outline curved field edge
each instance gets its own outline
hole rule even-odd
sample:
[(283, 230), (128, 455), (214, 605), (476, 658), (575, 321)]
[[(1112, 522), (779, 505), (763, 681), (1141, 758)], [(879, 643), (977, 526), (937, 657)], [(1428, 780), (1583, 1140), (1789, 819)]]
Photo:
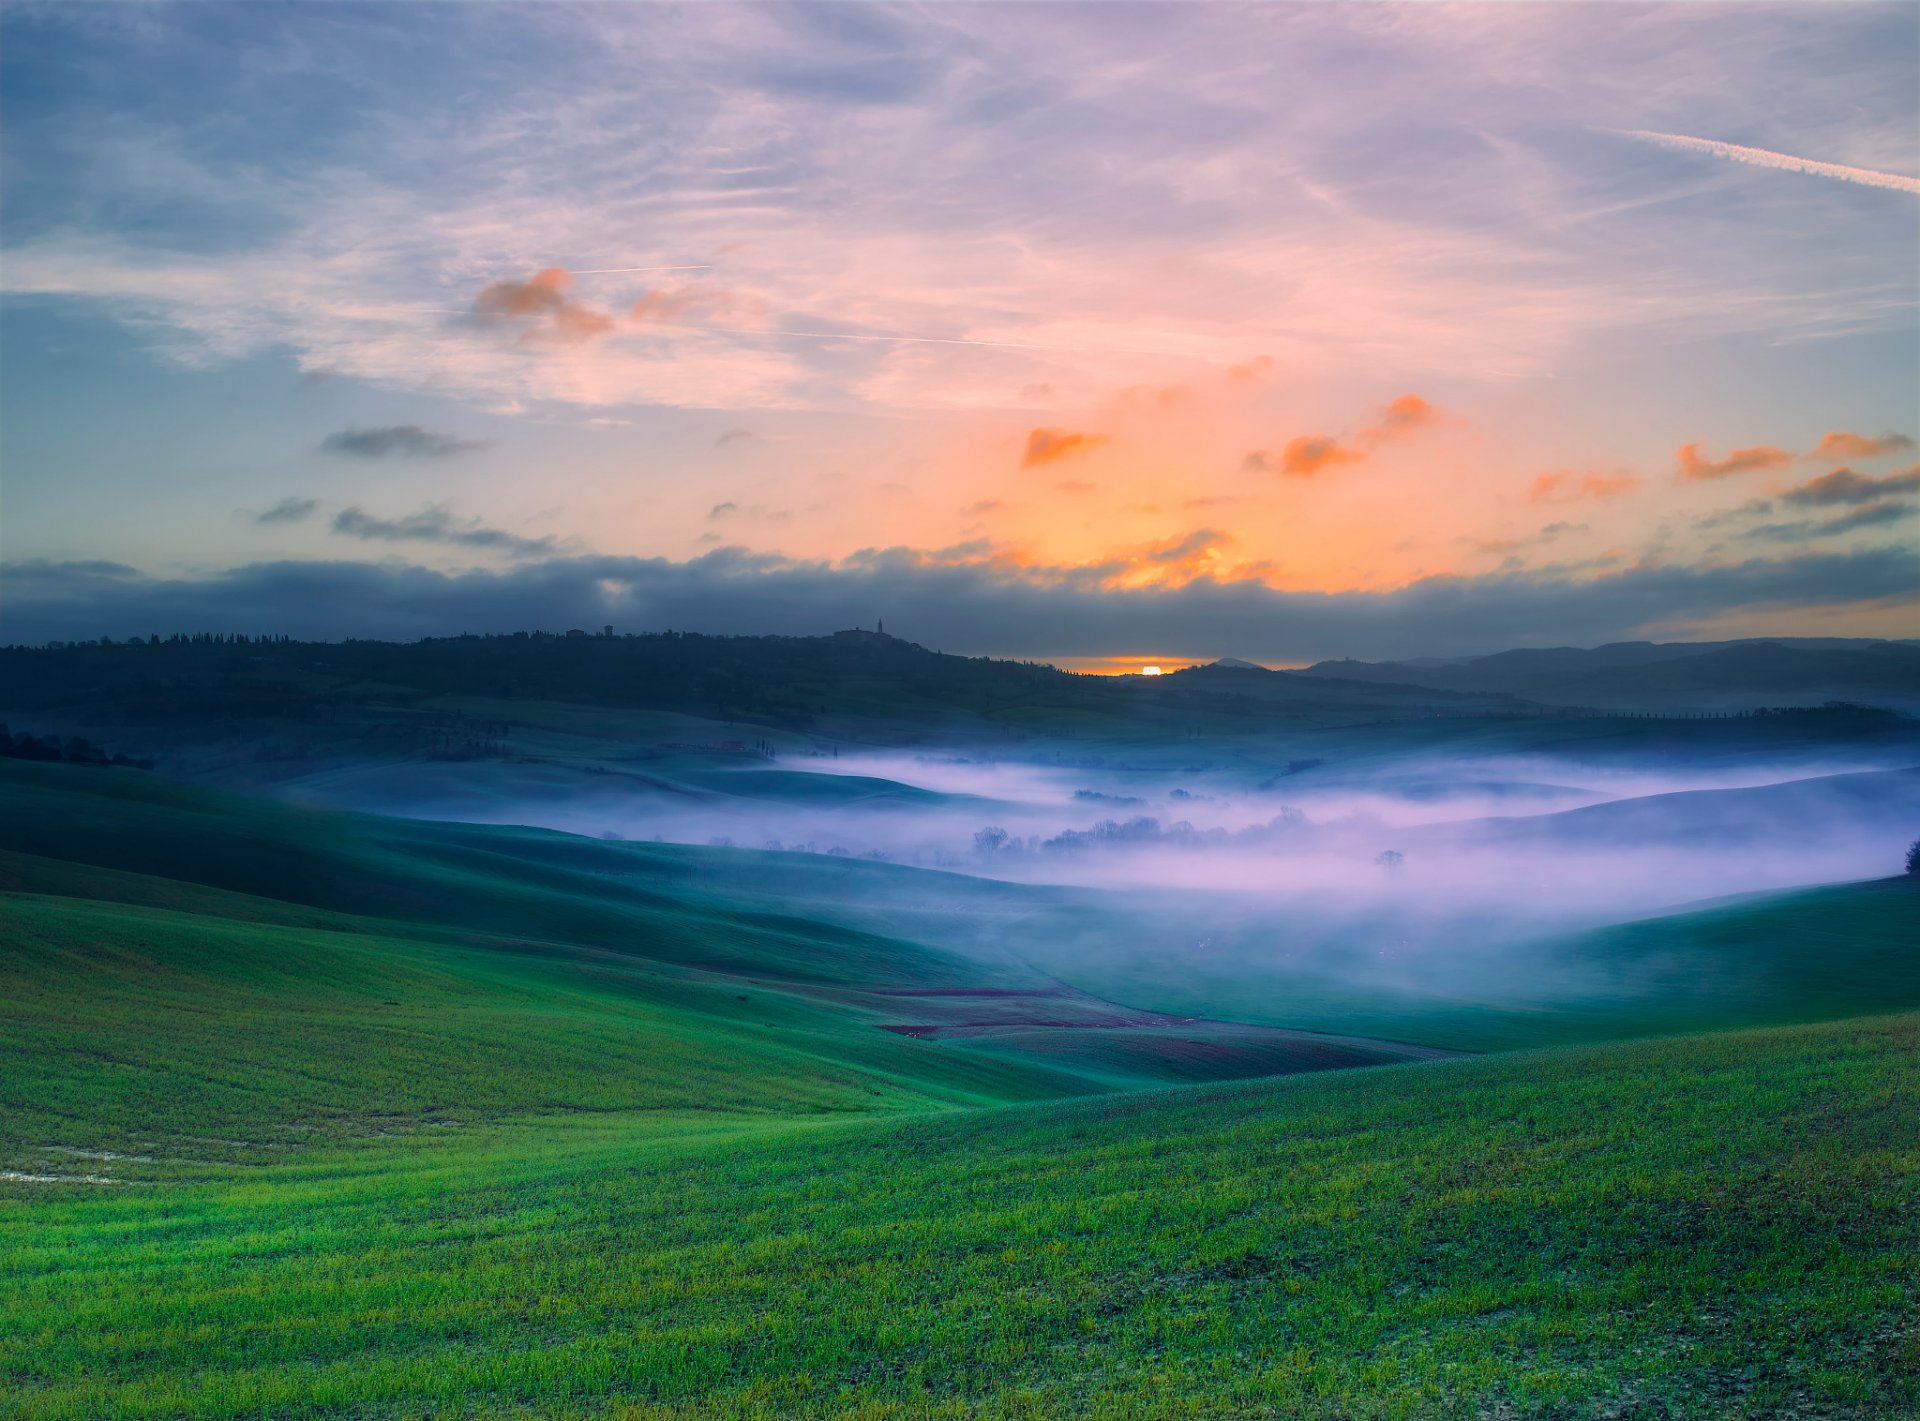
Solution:
[(101, 1165), (147, 1184), (7, 1188), (0, 1228), (7, 1288), (0, 1295), (0, 1414), (40, 1418), (399, 1416), (722, 1417), (1895, 1417), (1919, 1404), (1920, 1017), (1910, 1015), (860, 1122), (701, 1123), (621, 1114), (549, 1116), (304, 1151), (277, 1161), (167, 1178), (162, 1165)]

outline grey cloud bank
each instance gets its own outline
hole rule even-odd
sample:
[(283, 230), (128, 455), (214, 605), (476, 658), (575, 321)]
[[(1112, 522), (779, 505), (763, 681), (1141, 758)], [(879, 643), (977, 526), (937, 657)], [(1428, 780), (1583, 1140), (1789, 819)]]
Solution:
[(1920, 552), (1895, 548), (1747, 561), (1718, 567), (1636, 567), (1585, 580), (1539, 573), (1427, 578), (1391, 592), (1285, 592), (1254, 582), (1196, 581), (1175, 589), (1113, 589), (1069, 581), (1042, 581), (976, 564), (939, 564), (905, 551), (871, 553), (843, 565), (803, 562), (726, 547), (685, 562), (612, 556), (549, 557), (503, 570), (444, 571), (396, 562), (315, 561), (258, 563), (195, 577), (159, 578), (117, 564), (21, 562), (0, 572), (0, 641), (16, 644), (213, 629), (314, 639), (386, 638), (575, 627), (812, 635), (884, 619), (896, 633), (941, 651), (1036, 658), (1169, 653), (1198, 657), (1234, 655), (1270, 661), (1478, 654), (1521, 645), (1598, 643), (1706, 621), (1723, 614), (1867, 603), (1920, 605)]

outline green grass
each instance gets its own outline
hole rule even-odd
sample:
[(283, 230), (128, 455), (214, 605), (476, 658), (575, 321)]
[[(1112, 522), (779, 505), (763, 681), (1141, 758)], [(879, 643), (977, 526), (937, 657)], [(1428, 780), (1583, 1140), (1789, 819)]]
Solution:
[[(1081, 932), (1125, 928), (1114, 903), (876, 865), (331, 814), (185, 789), (136, 773), (0, 764), (0, 1418), (829, 1417), (1723, 1418), (1908, 1416), (1920, 1402), (1920, 1016), (1857, 1016), (1910, 990), (1913, 884), (1866, 884), (1739, 902), (1560, 944), (1566, 991), (1552, 1010), (1291, 981), (1290, 1016), (1324, 1002), (1328, 1031), (1380, 1022), (1502, 1043), (1830, 1014), (1854, 1021), (1341, 1071), (1313, 1068), (1390, 1059), (1391, 1047), (1219, 1022), (1099, 1025), (1113, 1005), (1063, 986)], [(1237, 990), (1187, 969), (1134, 1007)], [(925, 1024), (929, 1040), (878, 1028)]]
[(872, 1028), (859, 1012), (740, 982), (599, 954), (502, 950), (374, 932), (295, 928), (149, 909), (9, 895), (0, 980), (7, 1029), (0, 1036), (0, 1147), (58, 1144), (138, 1151), (185, 1136), (284, 1146), (310, 1136), (361, 1132), (389, 1121), (471, 1121), (542, 1109), (817, 1113), (1030, 1099), (1101, 1088), (1046, 1066), (947, 1050)]
[[(1084, 996), (1001, 952), (948, 950), (744, 904), (700, 866), (726, 853), (605, 844), (544, 832), (423, 824), (320, 812), (179, 788), (140, 774), (15, 764), (0, 769), (8, 793), (0, 807), (0, 993), (0, 1148), (55, 1144), (140, 1151), (156, 1135), (276, 1144), (351, 1133), (394, 1120), (477, 1121), (537, 1109), (808, 1114), (980, 1105), (1407, 1058), (1406, 1049), (1203, 1024), (1140, 1032), (1103, 1051), (1082, 1026), (1035, 1028), (1022, 1021), (1098, 1022), (1125, 1010)], [(937, 1041), (880, 1029), (901, 1023), (935, 1027)], [(760, 903), (777, 898), (778, 876), (758, 885)]]
[(16, 1186), (0, 1217), (0, 1363), (9, 1414), (44, 1418), (317, 1416), (946, 1417), (1905, 1416), (1920, 1402), (1913, 1314), (1920, 1301), (1920, 1019), (1907, 1017), (850, 1124), (546, 1116), (223, 1165), (101, 1161), (125, 1186)]
[(1094, 956), (1070, 948), (1052, 957), (1040, 932), (1030, 959), (1093, 992), (1136, 1001), (1148, 994), (1164, 1010), (1409, 1041), (1462, 1050), (1509, 1050), (1756, 1025), (1780, 1025), (1920, 1007), (1920, 878), (1907, 876), (1760, 895), (1696, 910), (1511, 946), (1476, 945), (1464, 925), (1460, 935), (1472, 951), (1434, 952), (1403, 962), (1376, 959), (1362, 934), (1354, 951), (1266, 952), (1247, 930), (1221, 932), (1221, 952), (1184, 961), (1178, 973), (1167, 971), (1168, 950), (1150, 936)]
[[(827, 856), (605, 842), (540, 830), (421, 822), (307, 809), (169, 784), (146, 774), (0, 763), (0, 846), (28, 855), (10, 880), (0, 853), (0, 886), (219, 913), (196, 896), (211, 888), (354, 917), (350, 927), (406, 936), (463, 932), (496, 948), (609, 954), (641, 966), (705, 973), (864, 1012), (862, 1023), (984, 1020), (980, 1000), (907, 999), (902, 993), (1050, 990), (1064, 984), (1129, 1008), (1480, 1051), (1821, 1019), (1920, 1006), (1920, 880), (1905, 878), (1770, 895), (1549, 941), (1500, 946), (1457, 928), (1473, 951), (1382, 957), (1393, 924), (1342, 923), (1335, 933), (1248, 896), (1031, 887)], [(1195, 1053), (1180, 1045), (1134, 1085), (1190, 1078)], [(139, 891), (62, 878), (90, 867), (142, 876)], [(1266, 1071), (1256, 1050), (1224, 1066), (1237, 1075)], [(1047, 1065), (1061, 1066), (1064, 1048), (1048, 1046)]]

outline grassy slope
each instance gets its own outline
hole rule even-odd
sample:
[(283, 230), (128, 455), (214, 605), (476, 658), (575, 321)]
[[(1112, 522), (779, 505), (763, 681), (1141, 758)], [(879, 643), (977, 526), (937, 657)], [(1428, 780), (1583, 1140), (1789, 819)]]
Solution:
[[(913, 886), (939, 878), (884, 866), (638, 846), (318, 813), (183, 790), (142, 774), (0, 765), (0, 1003), (0, 1414), (55, 1418), (298, 1415), (1419, 1416), (1431, 1414), (1894, 1417), (1920, 1400), (1912, 1331), (1920, 1209), (1920, 1020), (1914, 1017), (975, 1110), (952, 1109), (1217, 1073), (1291, 1046), (1243, 1029), (1011, 1031), (924, 1042), (871, 1028), (904, 1010), (938, 1019), (959, 990), (1048, 979), (956, 930), (947, 949), (741, 905), (728, 874), (746, 872), (770, 898), (822, 872)], [(1894, 883), (1828, 890), (1828, 901), (1737, 903), (1688, 919), (1704, 950), (1752, 966), (1753, 912), (1770, 912), (1778, 952), (1816, 940), (1789, 985), (1816, 1011), (1861, 1010), (1867, 977), (1821, 1002), (1842, 962), (1890, 983), (1910, 964), (1892, 937), (1914, 895)], [(1676, 941), (1670, 923), (1617, 928), (1593, 953), (1660, 963)], [(932, 921), (899, 898), (873, 921)]]
[(317, 1134), (360, 1133), (393, 1122), (466, 1122), (535, 1109), (816, 1113), (1032, 1099), (1098, 1088), (1065, 1070), (951, 1051), (872, 1029), (859, 1013), (753, 985), (601, 953), (513, 951), (384, 931), (295, 928), (197, 914), (8, 894), (0, 982), (7, 1024), (0, 1041), (0, 1149), (9, 1168), (35, 1147), (53, 1144), (135, 1151), (192, 1136), (203, 1154), (233, 1140), (284, 1146)]
[(1895, 1417), (1920, 1404), (1914, 1260), (1920, 1241), (1920, 1019), (1910, 1017), (1325, 1075), (861, 1124), (640, 1124), (628, 1115), (543, 1117), (224, 1166), (107, 1160), (92, 1167), (143, 1187), (64, 1186), (0, 1206), (0, 1413), (47, 1418), (308, 1416), (947, 1417)]
[[(1073, 1028), (966, 1031), (957, 1040), (920, 1040), (878, 1028), (890, 1024), (1102, 1020), (1122, 1009), (1085, 997), (999, 952), (948, 950), (736, 903), (684, 862), (726, 855), (618, 846), (538, 832), (419, 824), (314, 812), (180, 788), (141, 774), (16, 764), (0, 770), (0, 897), (6, 920), (0, 939), (0, 1145), (138, 1148), (153, 1135), (287, 1142), (304, 1132), (349, 1133), (391, 1119), (475, 1120), (547, 1106), (600, 1110), (839, 1112), (1012, 1101), (1406, 1058), (1399, 1048), (1326, 1042), (1257, 1028), (1165, 1028), (1100, 1049), (1109, 1034)], [(1088, 1036), (1065, 1048), (1047, 1036)]]
[(1031, 959), (1098, 993), (1131, 1000), (1150, 990), (1162, 1010), (1280, 1023), (1307, 1031), (1345, 1032), (1469, 1051), (1523, 1049), (1669, 1033), (1781, 1024), (1920, 1007), (1920, 879), (1905, 877), (1754, 896), (1719, 905), (1469, 956), (1465, 970), (1451, 976), (1452, 958), (1439, 958), (1367, 979), (1326, 958), (1298, 963), (1235, 941), (1220, 956), (1188, 958), (1177, 976), (1168, 973), (1164, 953), (1151, 947), (1092, 958), (1081, 952), (1051, 962), (1040, 935)]
[[(704, 972), (830, 1001), (865, 1023), (1018, 1020), (1022, 1012), (940, 992), (1053, 990), (1061, 982), (1133, 1008), (1475, 1050), (1538, 1046), (1722, 1026), (1758, 1025), (1920, 1007), (1920, 956), (1904, 949), (1920, 932), (1920, 881), (1861, 883), (1771, 896), (1472, 958), (1456, 973), (1452, 956), (1385, 970), (1370, 941), (1320, 942), (1304, 926), (1225, 898), (1024, 887), (894, 866), (816, 856), (602, 842), (542, 831), (405, 821), (316, 811), (182, 787), (139, 773), (0, 762), (0, 849), (155, 876), (172, 884), (129, 901), (202, 911), (181, 895), (189, 882), (380, 920), (384, 933), (461, 930), (522, 951), (598, 951), (653, 968)], [(1091, 1041), (1028, 1053), (1029, 1063), (1055, 1073), (1079, 1055), (1093, 1085), (1192, 1078), (1200, 1053), (1174, 1045), (1145, 1078), (1125, 1063), (1143, 1048), (1131, 1040), (1098, 1061)], [(1232, 1075), (1266, 1072), (1270, 1041), (1206, 1068)], [(100, 897), (99, 885), (72, 890), (36, 877), (11, 886)]]

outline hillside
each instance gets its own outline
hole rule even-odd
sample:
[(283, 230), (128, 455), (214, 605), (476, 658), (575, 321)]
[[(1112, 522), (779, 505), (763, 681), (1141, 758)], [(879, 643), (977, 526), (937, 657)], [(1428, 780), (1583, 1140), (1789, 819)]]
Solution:
[[(610, 992), (679, 1012), (698, 999), (701, 1031), (759, 1033), (774, 1005), (812, 1024), (811, 1048), (833, 1060), (926, 1080), (903, 1087), (944, 1099), (1005, 1099), (1397, 1059), (1427, 1048), (1482, 1050), (1623, 1037), (1707, 1025), (1757, 1025), (1920, 1006), (1920, 958), (1898, 949), (1920, 933), (1920, 893), (1909, 878), (1768, 895), (1634, 925), (1630, 954), (1601, 934), (1520, 938), (1470, 914), (1447, 928), (1457, 945), (1415, 954), (1397, 950), (1407, 929), (1389, 898), (1325, 919), (1264, 895), (1026, 885), (825, 855), (595, 840), (543, 830), (412, 821), (308, 809), (173, 784), (137, 771), (0, 762), (0, 886), (38, 897), (18, 913), (65, 943), (90, 922), (109, 940), (161, 941), (160, 912), (192, 916), (167, 930), (186, 952), (207, 918), (258, 924), (231, 942), (269, 961), (280, 951), (343, 961), (387, 951), (455, 973), (445, 992), (507, 993), (532, 972), (556, 991)], [(1842, 777), (1858, 793), (1893, 795), (1897, 829), (1907, 774)], [(1633, 805), (1482, 823), (1488, 832), (1580, 818)], [(1783, 790), (1725, 791), (1734, 819), (1754, 817), (1743, 801)], [(280, 988), (263, 986), (230, 1008), (243, 1021)], [(351, 1017), (384, 1001), (371, 986), (337, 1008)], [(1810, 952), (1807, 925), (1845, 922)], [(332, 935), (269, 948), (283, 929)]]
[(1299, 674), (1313, 678), (1447, 690), (1458, 693), (1515, 696), (1550, 705), (1673, 707), (1721, 710), (1780, 704), (1817, 704), (1828, 699), (1855, 699), (1911, 709), (1920, 702), (1920, 645), (1915, 642), (1788, 638), (1713, 643), (1616, 643), (1594, 648), (1519, 649), (1482, 657), (1443, 662), (1319, 662)]
[[(569, 1097), (603, 1110), (870, 1111), (930, 1104), (973, 1104), (1416, 1058), (1432, 1051), (1170, 1016), (1092, 996), (992, 945), (956, 934), (950, 948), (775, 908), (781, 880), (763, 875), (757, 893), (729, 894), (722, 852), (614, 845), (541, 832), (421, 824), (311, 811), (177, 787), (136, 772), (13, 764), (0, 769), (0, 883), (8, 913), (0, 975), (11, 1028), (0, 1042), (0, 1142), (127, 1139), (159, 1129), (219, 1137), (252, 1115), (284, 1130), (342, 1131), (389, 1116), (476, 1120)], [(837, 862), (793, 856), (796, 883)], [(812, 890), (832, 897), (832, 876)]]
[[(126, 768), (0, 762), (0, 1275), (0, 1415), (26, 1418), (619, 1417), (1441, 1417), (1445, 1415), (1892, 1418), (1919, 1402), (1910, 1336), (1920, 1201), (1920, 1018), (1864, 1015), (1920, 1002), (1912, 879), (1736, 901), (1479, 959), (1477, 996), (1445, 976), (1360, 971), (1372, 947), (1261, 952), (1278, 925), (1225, 894), (1180, 899), (1033, 887), (819, 855), (606, 842), (535, 830), (382, 819), (225, 795)], [(1839, 1023), (1466, 1059), (1384, 1038), (1479, 1050), (1827, 1017)], [(1167, 955), (1204, 930), (1223, 950)]]
[(1585, 1416), (1895, 1418), (1920, 1403), (1914, 1364), (1920, 1163), (1920, 1019), (1911, 1017), (852, 1124), (568, 1113), (562, 1092), (539, 1114), (485, 1127), (429, 1131), (395, 1121), (386, 1137), (196, 1165), (158, 1146), (137, 1160), (68, 1154), (62, 1167), (120, 1184), (1, 1184), (0, 1265), (15, 1284), (0, 1295), (0, 1414), (64, 1420), (415, 1415), (677, 1418)]
[[(1170, 715), (1199, 710), (1240, 723), (1280, 696), (1299, 712), (1351, 710), (1354, 706), (1420, 711), (1439, 705), (1477, 704), (1479, 696), (1362, 683), (1332, 686), (1292, 677), (1271, 683), (1256, 702), (1233, 687), (1205, 688), (1190, 678), (1108, 678), (1070, 674), (1046, 665), (943, 654), (883, 633), (853, 630), (817, 637), (736, 636), (660, 633), (591, 636), (577, 631), (390, 641), (312, 642), (218, 636), (0, 648), (0, 711), (32, 727), (106, 724), (157, 732), (219, 720), (230, 736), (249, 725), (297, 724), (319, 733), (364, 719), (371, 705), (391, 708), (440, 699), (614, 707), (780, 731), (855, 729), (865, 738), (976, 740), (1045, 732), (1060, 721), (1111, 731), (1164, 729)], [(417, 720), (409, 728), (427, 744), (449, 739), (451, 750), (514, 736), (511, 712), (501, 728)]]

